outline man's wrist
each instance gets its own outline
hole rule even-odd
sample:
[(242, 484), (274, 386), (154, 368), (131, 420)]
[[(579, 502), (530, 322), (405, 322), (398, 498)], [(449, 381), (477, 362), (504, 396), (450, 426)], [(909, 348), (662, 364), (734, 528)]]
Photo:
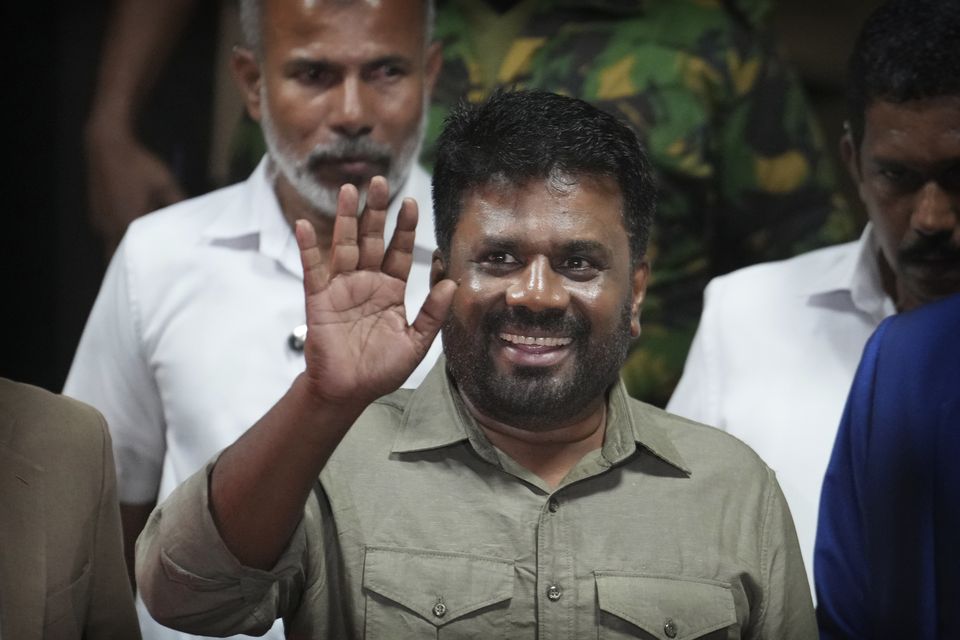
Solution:
[(301, 424), (309, 425), (309, 431), (313, 433), (321, 432), (327, 434), (339, 433), (344, 434), (371, 402), (356, 397), (345, 399), (332, 398), (317, 392), (317, 382), (310, 380), (304, 371), (294, 379), (287, 396), (292, 405), (301, 418)]

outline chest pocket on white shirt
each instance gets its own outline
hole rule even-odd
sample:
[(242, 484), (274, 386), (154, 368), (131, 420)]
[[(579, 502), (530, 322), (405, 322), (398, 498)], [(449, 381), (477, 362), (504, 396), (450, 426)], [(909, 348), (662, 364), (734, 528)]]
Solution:
[(500, 558), (424, 550), (368, 547), (365, 553), (363, 584), (366, 602), (365, 619), (365, 637), (372, 640), (394, 640), (434, 638), (506, 638), (508, 605), (514, 590), (514, 562)]
[(721, 582), (700, 580), (677, 576), (651, 575), (609, 571), (595, 571), (595, 577), (598, 599), (599, 639), (604, 640), (618, 640), (637, 638), (664, 640), (721, 639), (740, 638), (738, 629), (732, 628), (737, 622), (733, 595), (729, 586)]

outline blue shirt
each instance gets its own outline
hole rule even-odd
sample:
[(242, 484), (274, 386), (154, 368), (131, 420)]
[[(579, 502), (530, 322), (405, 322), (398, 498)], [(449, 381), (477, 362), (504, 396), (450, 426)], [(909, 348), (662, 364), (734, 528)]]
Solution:
[(885, 320), (867, 344), (849, 396), (823, 486), (815, 552), (815, 575), (821, 638), (960, 638), (960, 294), (944, 300)]

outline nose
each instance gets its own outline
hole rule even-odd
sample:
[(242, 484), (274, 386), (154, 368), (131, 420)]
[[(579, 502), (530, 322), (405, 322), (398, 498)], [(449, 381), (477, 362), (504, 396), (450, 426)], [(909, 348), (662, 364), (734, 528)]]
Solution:
[(920, 189), (913, 214), (911, 218), (911, 225), (918, 234), (927, 236), (952, 231), (960, 222), (960, 207), (958, 207), (958, 196), (954, 193), (950, 193), (935, 181), (930, 180)]
[(373, 127), (365, 84), (360, 77), (348, 75), (341, 82), (336, 95), (332, 96), (334, 104), (329, 125), (332, 129), (341, 135), (350, 138), (354, 138), (369, 134)]
[(506, 294), (506, 301), (508, 305), (522, 306), (535, 312), (551, 309), (565, 309), (569, 303), (569, 294), (564, 285), (563, 278), (553, 270), (547, 258), (540, 256), (530, 261), (525, 269), (518, 272), (516, 280), (508, 288)]

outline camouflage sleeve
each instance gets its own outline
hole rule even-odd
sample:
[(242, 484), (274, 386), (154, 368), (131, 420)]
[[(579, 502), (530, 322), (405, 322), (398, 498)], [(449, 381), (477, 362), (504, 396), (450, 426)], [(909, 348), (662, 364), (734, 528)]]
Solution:
[(736, 42), (726, 52), (726, 80), (731, 92), (730, 105), (715, 133), (717, 178), (718, 220), (715, 225), (717, 253), (714, 275), (756, 262), (784, 258), (822, 246), (850, 240), (855, 236), (855, 223), (837, 189), (834, 165), (824, 148), (824, 142), (796, 76), (783, 62), (772, 47), (768, 36), (762, 35)]

